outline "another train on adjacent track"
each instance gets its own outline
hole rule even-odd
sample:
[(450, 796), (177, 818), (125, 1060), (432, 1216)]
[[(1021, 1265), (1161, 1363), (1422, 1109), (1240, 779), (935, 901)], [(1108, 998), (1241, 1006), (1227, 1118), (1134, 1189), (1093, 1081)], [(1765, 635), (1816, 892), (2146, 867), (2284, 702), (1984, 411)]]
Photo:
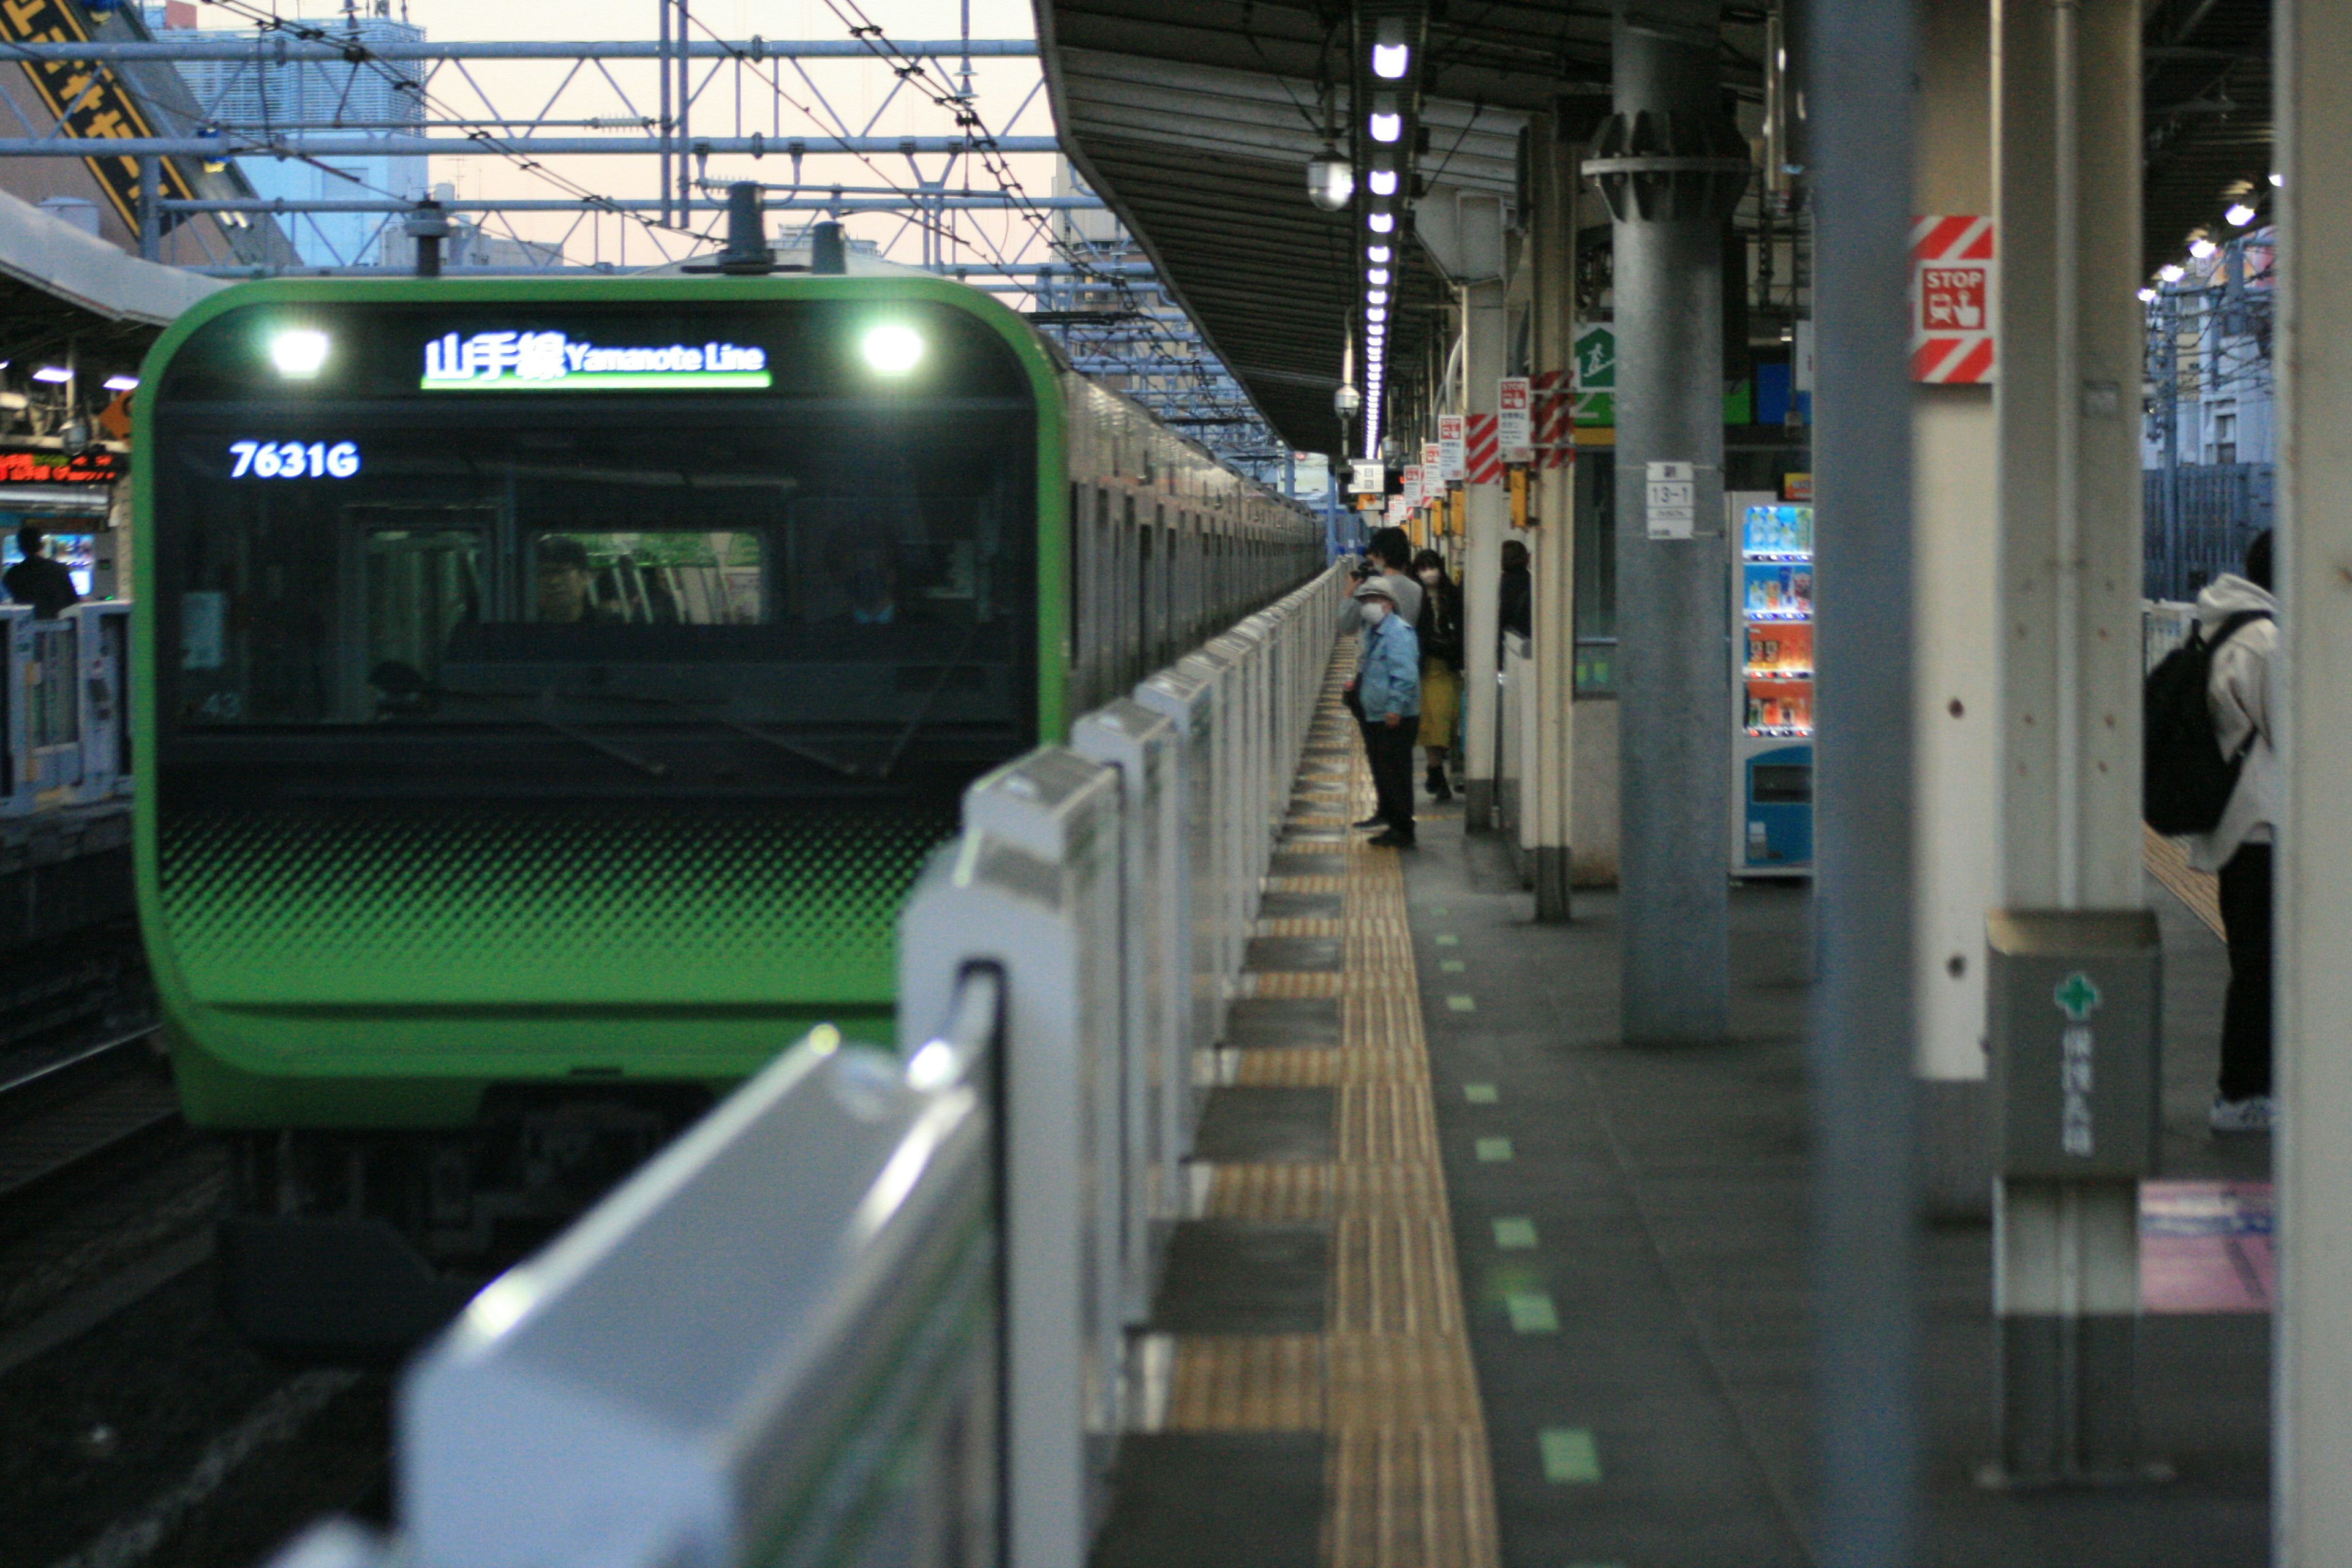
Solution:
[(136, 711), (139, 904), (187, 1118), (233, 1142), (236, 1207), (222, 1230), (227, 1305), (253, 1339), (289, 1352), (341, 1355), (399, 1350), (783, 1047), (815, 1026), (891, 1039), (895, 917), (923, 859), (954, 831), (963, 786), (1321, 569), (1323, 523), (1079, 374), (1021, 317), (977, 291), (930, 278), (764, 278), (262, 282), (222, 291), (181, 318), (151, 354), (138, 412)]

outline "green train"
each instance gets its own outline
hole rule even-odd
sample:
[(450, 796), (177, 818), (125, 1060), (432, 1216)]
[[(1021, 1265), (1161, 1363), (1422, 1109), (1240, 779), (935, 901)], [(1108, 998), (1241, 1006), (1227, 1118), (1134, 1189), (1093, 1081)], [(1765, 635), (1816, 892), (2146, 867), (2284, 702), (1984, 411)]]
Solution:
[(891, 1039), (896, 916), (923, 859), (954, 830), (962, 787), (1324, 567), (1324, 525), (1078, 374), (1017, 314), (976, 290), (929, 278), (779, 277), (255, 282), (211, 296), (164, 333), (144, 368), (136, 420), (135, 742), (145, 759), (135, 839), (140, 909), (186, 1117), (232, 1147), (234, 1205), (219, 1237), (226, 1306), (251, 1339), (291, 1354), (390, 1353), (413, 1342), (772, 1055), (813, 1027)]

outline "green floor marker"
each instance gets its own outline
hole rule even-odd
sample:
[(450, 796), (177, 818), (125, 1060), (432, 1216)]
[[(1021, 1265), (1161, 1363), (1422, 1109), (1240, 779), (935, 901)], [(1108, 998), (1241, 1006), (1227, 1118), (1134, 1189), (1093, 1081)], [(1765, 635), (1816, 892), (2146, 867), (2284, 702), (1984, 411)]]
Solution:
[(1557, 1484), (1598, 1483), (1601, 1479), (1596, 1442), (1589, 1429), (1566, 1427), (1547, 1427), (1538, 1431), (1538, 1443), (1546, 1480)]
[(1527, 1217), (1496, 1217), (1492, 1221), (1496, 1244), (1498, 1248), (1508, 1250), (1532, 1249), (1538, 1244), (1534, 1223)]
[(1449, 994), (1445, 1000), (1450, 1010), (1460, 1013), (1468, 1013), (1475, 1010), (1475, 997), (1467, 994)]
[(1559, 1321), (1550, 1296), (1539, 1291), (1512, 1292), (1504, 1300), (1515, 1331), (1521, 1333), (1548, 1333), (1559, 1331)]
[(1436, 945), (1448, 947), (1459, 945), (1460, 939), (1457, 933), (1437, 933), (1433, 939)]
[(1440, 972), (1449, 973), (1461, 973), (1466, 970), (1466, 962), (1460, 959), (1444, 959), (1440, 961)]
[(1504, 1163), (1513, 1160), (1513, 1148), (1511, 1140), (1507, 1137), (1482, 1137), (1475, 1141), (1476, 1156), (1483, 1163)]
[(1497, 1104), (1499, 1098), (1496, 1086), (1490, 1082), (1475, 1081), (1464, 1083), (1464, 1091), (1465, 1101), (1474, 1104)]

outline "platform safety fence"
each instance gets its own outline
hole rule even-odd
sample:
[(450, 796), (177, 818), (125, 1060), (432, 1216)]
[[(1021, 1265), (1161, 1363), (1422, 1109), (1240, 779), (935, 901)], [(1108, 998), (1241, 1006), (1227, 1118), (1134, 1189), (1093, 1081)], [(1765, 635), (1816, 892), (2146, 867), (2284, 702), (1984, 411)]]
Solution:
[(72, 606), (58, 620), (35, 620), (29, 606), (0, 604), (0, 817), (24, 816), (61, 806), (98, 805), (132, 793), (128, 695), (130, 602), (106, 601)]
[(1126, 1348), (1149, 1310), (1171, 1222), (1186, 1213), (1185, 1164), (1200, 1108), (1195, 1054), (1220, 1039), (1281, 820), (1339, 632), (1349, 580), (1334, 569), (1076, 722), (1068, 745), (1044, 746), (980, 779), (965, 794), (961, 834), (932, 858), (901, 918), (898, 1050), (850, 1044), (822, 1028), (793, 1047), (540, 1254), (489, 1286), (404, 1375), (396, 1426), (399, 1536), (387, 1542), (346, 1522), (322, 1526), (287, 1549), (281, 1568), (749, 1568), (749, 1564), (1081, 1568), (1105, 1507), (1111, 1455), (1143, 1395)]

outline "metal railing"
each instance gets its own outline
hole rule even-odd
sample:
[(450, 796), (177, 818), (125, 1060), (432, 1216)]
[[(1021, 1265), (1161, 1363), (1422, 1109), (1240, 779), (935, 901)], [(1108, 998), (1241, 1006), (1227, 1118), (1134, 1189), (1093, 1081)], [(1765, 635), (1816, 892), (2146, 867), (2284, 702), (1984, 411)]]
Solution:
[(1335, 569), (1076, 722), (1068, 745), (1041, 747), (971, 785), (960, 833), (927, 867), (900, 921), (898, 1053), (851, 1046), (820, 1028), (758, 1076), (538, 1256), (490, 1285), (404, 1376), (398, 1405), (399, 1540), (331, 1523), (289, 1547), (279, 1568), (657, 1568), (790, 1563), (1080, 1568), (1102, 1511), (1112, 1452), (1139, 1406), (1127, 1347), (1148, 1310), (1198, 1115), (1195, 1053), (1219, 1039), (1285, 805), (1337, 635), (1349, 580)]

